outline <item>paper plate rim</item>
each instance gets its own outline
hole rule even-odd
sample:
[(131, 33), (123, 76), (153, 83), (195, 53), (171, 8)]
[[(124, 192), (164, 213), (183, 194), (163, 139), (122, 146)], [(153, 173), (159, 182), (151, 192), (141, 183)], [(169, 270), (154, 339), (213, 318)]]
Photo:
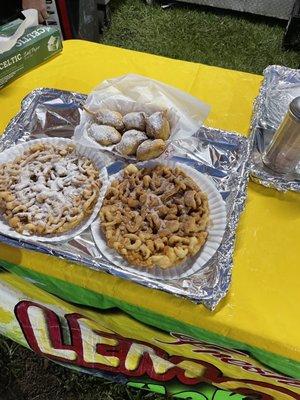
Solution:
[(32, 235), (30, 236), (24, 235), (17, 232), (9, 226), (0, 213), (0, 228), (1, 234), (7, 235), (14, 238), (29, 241), (36, 241), (48, 243), (56, 243), (69, 240), (80, 234), (90, 226), (98, 214), (102, 204), (109, 182), (107, 170), (105, 165), (101, 158), (101, 154), (94, 150), (76, 142), (70, 139), (62, 138), (43, 138), (39, 139), (35, 139), (24, 143), (18, 144), (7, 149), (0, 153), (0, 164), (11, 161), (19, 155), (23, 154), (25, 150), (31, 147), (35, 144), (41, 143), (42, 144), (48, 143), (53, 144), (72, 144), (76, 147), (76, 151), (81, 155), (91, 159), (99, 170), (99, 177), (102, 183), (97, 202), (91, 215), (86, 219), (76, 228), (71, 231), (49, 237), (45, 236)]
[[(106, 243), (103, 233), (101, 231), (99, 219), (91, 224), (91, 229), (95, 244), (103, 255), (111, 262), (118, 267), (135, 275), (163, 280), (168, 280), (181, 278), (190, 276), (201, 269), (210, 261), (217, 251), (222, 241), (226, 226), (227, 219), (226, 216), (226, 205), (214, 183), (208, 176), (191, 167), (185, 165), (177, 161), (166, 160), (160, 161), (152, 160), (135, 164), (138, 167), (144, 167), (153, 166), (159, 164), (163, 164), (171, 166), (177, 166), (184, 170), (187, 174), (195, 180), (202, 190), (206, 192), (208, 196), (208, 200), (210, 211), (210, 222), (208, 230), (209, 233), (207, 241), (197, 255), (178, 265), (167, 269), (156, 267), (152, 268), (150, 272), (145, 268), (134, 267), (113, 249), (109, 248)], [(123, 170), (109, 176), (109, 185), (114, 180), (122, 176)]]

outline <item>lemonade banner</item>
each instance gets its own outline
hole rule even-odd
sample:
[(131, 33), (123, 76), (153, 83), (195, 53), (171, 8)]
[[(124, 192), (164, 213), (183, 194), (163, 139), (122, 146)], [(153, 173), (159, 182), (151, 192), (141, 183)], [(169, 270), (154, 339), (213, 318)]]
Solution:
[(212, 399), (216, 400), (220, 399), (300, 399), (300, 381), (269, 370), (244, 352), (226, 348), (176, 332), (164, 332), (137, 321), (122, 311), (115, 310), (95, 311), (81, 307), (76, 307), (48, 293), (22, 278), (2, 270), (0, 274), (0, 333), (39, 354), (70, 368), (125, 383), (130, 386), (160, 393), (172, 393), (176, 398), (193, 400)]

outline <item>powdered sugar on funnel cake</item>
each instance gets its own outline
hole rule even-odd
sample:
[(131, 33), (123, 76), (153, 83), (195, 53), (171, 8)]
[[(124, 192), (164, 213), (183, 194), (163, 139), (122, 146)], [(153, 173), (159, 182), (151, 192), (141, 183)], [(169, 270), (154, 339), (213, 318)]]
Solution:
[(12, 161), (0, 164), (0, 209), (5, 220), (14, 230), (24, 235), (39, 235), (43, 236), (59, 234), (70, 231), (81, 223), (92, 213), (99, 196), (99, 191), (102, 185), (99, 176), (99, 170), (89, 158), (77, 155), (74, 144), (60, 145), (54, 145), (47, 143), (37, 143), (32, 145)]

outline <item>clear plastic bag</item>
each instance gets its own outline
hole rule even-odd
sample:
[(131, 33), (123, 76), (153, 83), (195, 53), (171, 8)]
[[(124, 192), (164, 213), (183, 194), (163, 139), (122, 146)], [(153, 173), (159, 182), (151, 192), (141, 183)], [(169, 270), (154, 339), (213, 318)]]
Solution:
[[(150, 114), (160, 110), (168, 109), (168, 118), (170, 123), (171, 131), (170, 140), (179, 139), (192, 136), (199, 128), (209, 113), (210, 108), (207, 104), (184, 92), (158, 81), (143, 76), (132, 74), (122, 76), (104, 81), (91, 92), (88, 97), (85, 105), (87, 109), (93, 112), (105, 108), (119, 112), (123, 115), (133, 111), (143, 111)], [(84, 110), (81, 115), (80, 123), (76, 128), (74, 134), (74, 140), (91, 147), (97, 147), (102, 150), (108, 150), (114, 152), (113, 146), (105, 147), (98, 144), (88, 135), (87, 130), (92, 121), (92, 116)]]

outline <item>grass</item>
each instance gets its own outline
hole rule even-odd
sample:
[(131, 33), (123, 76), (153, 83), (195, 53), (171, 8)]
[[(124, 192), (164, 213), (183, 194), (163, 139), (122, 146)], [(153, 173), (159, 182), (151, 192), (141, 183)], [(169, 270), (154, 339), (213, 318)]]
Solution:
[(164, 400), (161, 396), (150, 393), (130, 389), (124, 385), (111, 382), (98, 377), (77, 373), (38, 356), (32, 352), (7, 339), (0, 337), (0, 399), (3, 400), (143, 400)]
[[(295, 68), (299, 67), (300, 55), (292, 51), (282, 51), (281, 44), (285, 26), (276, 21), (234, 13), (224, 12), (201, 7), (181, 5), (163, 10), (158, 5), (152, 6), (145, 5), (142, 0), (111, 0), (112, 27), (103, 34), (101, 41), (107, 44), (190, 61), (255, 73), (261, 73), (268, 64), (280, 64)], [(110, 383), (102, 379), (77, 373), (40, 358), (33, 353), (4, 338), (0, 339), (0, 400), (7, 400), (99, 400), (148, 400), (161, 399), (160, 396), (133, 391), (120, 384)]]
[(260, 17), (196, 6), (182, 4), (163, 9), (158, 5), (148, 6), (141, 0), (111, 0), (112, 16), (112, 26), (104, 34), (101, 42), (107, 44), (184, 60), (260, 74), (267, 65), (274, 64), (279, 64), (298, 69), (300, 62), (300, 54), (294, 51), (282, 51), (281, 44), (285, 28), (283, 23), (273, 20)]

